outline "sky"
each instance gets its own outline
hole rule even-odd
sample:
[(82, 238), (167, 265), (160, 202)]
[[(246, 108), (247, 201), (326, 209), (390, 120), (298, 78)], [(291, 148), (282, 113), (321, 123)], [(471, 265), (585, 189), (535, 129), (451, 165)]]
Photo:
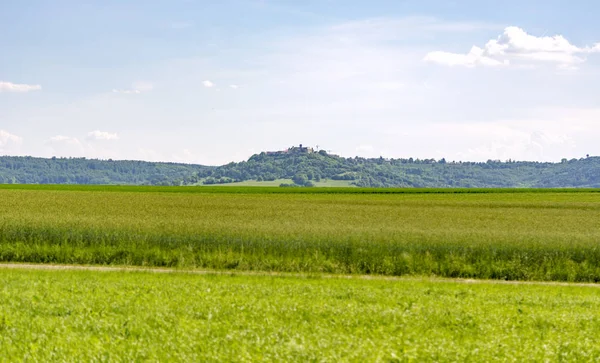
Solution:
[(348, 157), (427, 158), (470, 161), (513, 160), (554, 161), (600, 155), (600, 21), (600, 1), (518, 0), (495, 1), (481, 0), (119, 0), (1, 0), (0, 9), (0, 155), (23, 155), (182, 162), (215, 165), (244, 160), (253, 154), (303, 144)]

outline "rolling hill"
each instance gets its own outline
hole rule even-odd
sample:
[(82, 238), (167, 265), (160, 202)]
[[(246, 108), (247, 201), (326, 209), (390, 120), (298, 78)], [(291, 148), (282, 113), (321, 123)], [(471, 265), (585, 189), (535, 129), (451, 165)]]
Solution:
[(214, 167), (188, 164), (135, 161), (121, 161), (78, 158), (46, 158), (6, 156), (0, 157), (0, 183), (11, 184), (106, 184), (139, 185), (247, 185), (318, 186), (403, 187), (525, 187), (543, 188), (600, 187), (600, 157), (590, 157), (569, 160), (565, 159), (558, 163), (521, 161), (449, 162), (445, 160), (402, 158), (394, 159), (353, 157), (347, 158), (329, 154), (324, 151), (315, 152), (306, 148), (293, 147), (285, 151), (255, 154), (246, 161)]

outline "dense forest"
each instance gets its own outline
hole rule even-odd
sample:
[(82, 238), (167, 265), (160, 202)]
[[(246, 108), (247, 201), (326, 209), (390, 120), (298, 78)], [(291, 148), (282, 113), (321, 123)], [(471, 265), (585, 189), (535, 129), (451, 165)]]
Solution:
[(328, 154), (324, 151), (314, 152), (300, 152), (290, 148), (290, 152), (285, 152), (268, 154), (263, 153), (252, 156), (248, 161), (229, 164), (215, 168), (203, 170), (199, 175), (206, 184), (250, 180), (262, 180), (293, 179), (296, 185), (309, 185), (322, 179), (347, 180), (354, 185), (365, 187), (600, 187), (600, 157), (589, 157), (581, 159), (563, 160), (558, 163), (526, 162), (508, 161), (504, 162), (490, 160), (486, 162), (447, 162), (446, 160), (420, 159), (346, 158)]
[(0, 184), (110, 184), (133, 185), (180, 185), (185, 180), (191, 178), (208, 167), (197, 165), (135, 161), (120, 161), (79, 158), (47, 158), (5, 156), (0, 158)]
[(122, 161), (70, 158), (0, 157), (0, 183), (51, 184), (194, 185), (222, 184), (252, 180), (256, 181), (291, 180), (286, 186), (310, 186), (323, 180), (343, 180), (353, 185), (367, 187), (600, 187), (600, 157), (590, 157), (567, 160), (555, 163), (508, 161), (466, 162), (449, 162), (445, 160), (423, 159), (346, 158), (328, 154), (324, 151), (314, 152), (305, 149), (291, 148), (286, 152), (256, 154), (246, 161), (215, 167), (185, 164), (133, 161)]

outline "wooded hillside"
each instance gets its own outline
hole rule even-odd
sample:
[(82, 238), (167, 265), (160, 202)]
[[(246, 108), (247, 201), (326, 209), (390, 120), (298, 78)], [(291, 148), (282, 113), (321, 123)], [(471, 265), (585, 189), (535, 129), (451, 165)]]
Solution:
[(247, 181), (270, 181), (282, 179), (293, 180), (289, 184), (309, 186), (322, 180), (343, 180), (357, 186), (368, 187), (600, 187), (600, 157), (590, 157), (553, 163), (507, 161), (467, 162), (449, 162), (445, 160), (423, 159), (346, 158), (328, 154), (324, 151), (316, 152), (298, 152), (262, 153), (254, 155), (246, 161), (215, 167), (185, 164), (136, 161), (122, 161), (70, 158), (0, 157), (0, 183), (45, 184), (114, 184), (147, 185), (208, 185)]

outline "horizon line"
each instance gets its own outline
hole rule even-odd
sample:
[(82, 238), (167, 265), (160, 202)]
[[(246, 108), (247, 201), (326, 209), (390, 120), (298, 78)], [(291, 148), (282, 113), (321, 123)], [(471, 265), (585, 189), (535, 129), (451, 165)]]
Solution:
[[(345, 159), (353, 159), (358, 158), (368, 160), (373, 160), (382, 159), (387, 161), (404, 160), (410, 160), (422, 162), (425, 161), (429, 163), (444, 164), (462, 164), (466, 163), (473, 164), (485, 164), (490, 162), (499, 163), (528, 163), (551, 164), (560, 164), (566, 161), (569, 162), (574, 160), (579, 161), (600, 157), (588, 154), (583, 157), (577, 158), (563, 158), (559, 161), (520, 160), (510, 158), (506, 160), (494, 159), (489, 159), (485, 161), (455, 160), (450, 161), (445, 158), (436, 159), (432, 158), (398, 157), (372, 157), (354, 156), (348, 157), (329, 153), (324, 150), (319, 150), (326, 152), (328, 156), (333, 156)], [(23, 155), (0, 155), (0, 158), (31, 158), (51, 160), (62, 159), (81, 159), (94, 161), (119, 162), (137, 162), (152, 163), (175, 164), (208, 167), (217, 167), (224, 166), (230, 163), (238, 163), (247, 161), (254, 156), (263, 154), (268, 155), (273, 152), (262, 151), (251, 155), (248, 158), (241, 161), (232, 161), (222, 164), (216, 165), (202, 164), (193, 162), (158, 160), (128, 159), (103, 158), (80, 156), (53, 156), (49, 157), (45, 156)], [(315, 154), (320, 152), (312, 152)]]

